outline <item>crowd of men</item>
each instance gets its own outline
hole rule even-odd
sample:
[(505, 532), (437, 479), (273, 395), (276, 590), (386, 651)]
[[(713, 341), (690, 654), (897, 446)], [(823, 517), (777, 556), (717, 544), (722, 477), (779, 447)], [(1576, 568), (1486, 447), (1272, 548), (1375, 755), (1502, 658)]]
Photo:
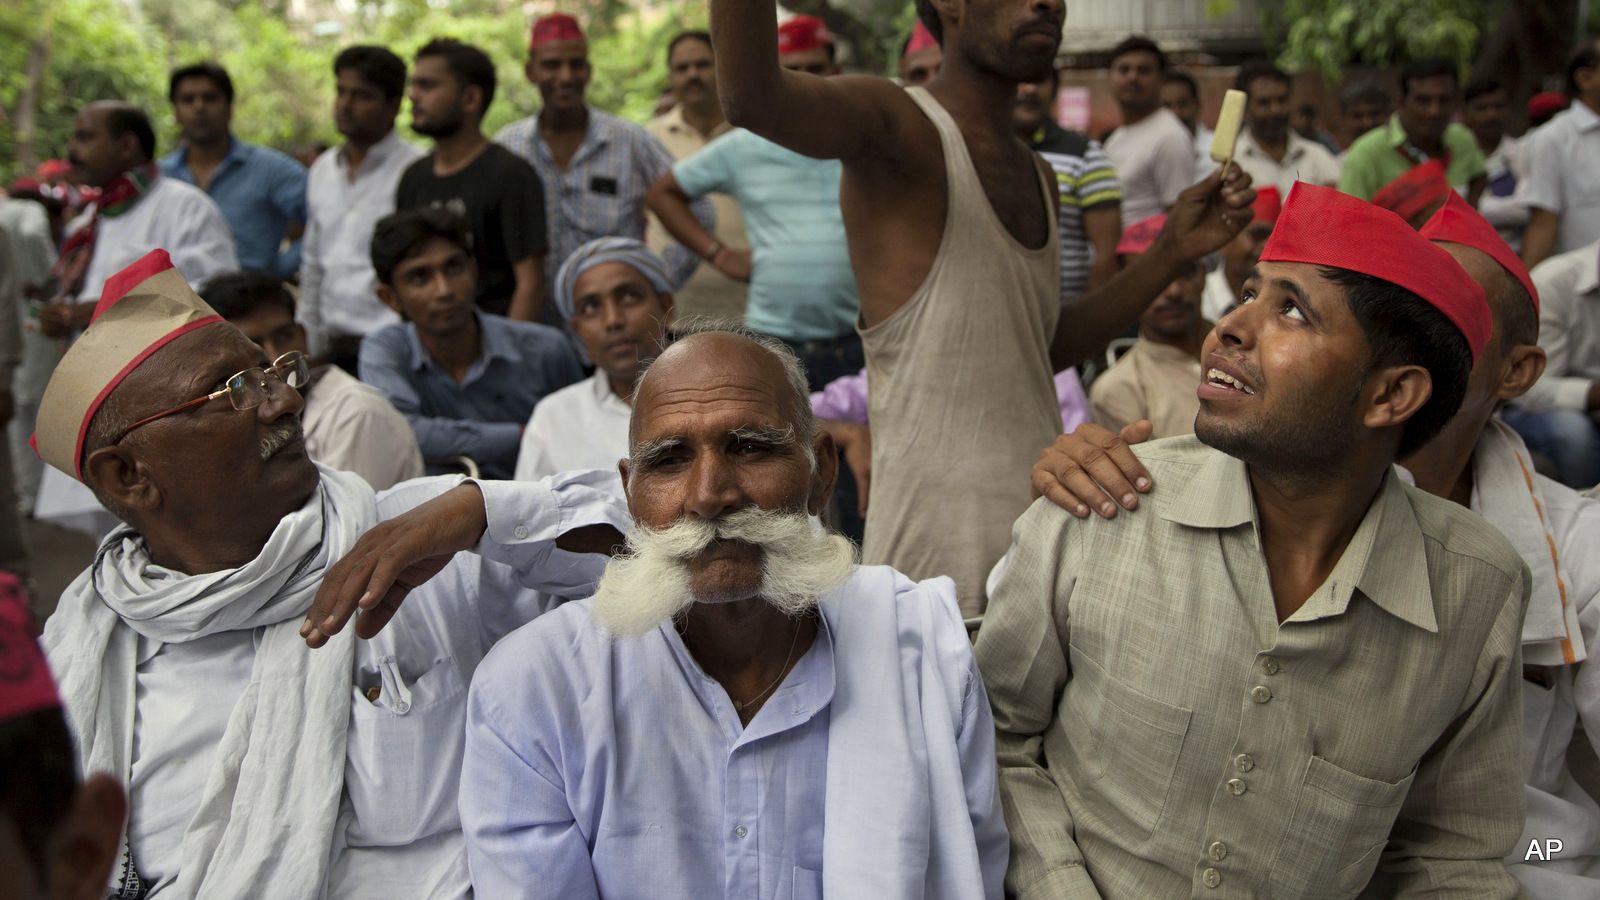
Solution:
[[(920, 1), (896, 80), (845, 73), (825, 23), (746, 0), (711, 0), (712, 31), (679, 34), (667, 49), (671, 105), (645, 128), (588, 106), (589, 46), (577, 19), (557, 12), (531, 23), (525, 73), (544, 101), (538, 113), (486, 136), (496, 66), (482, 48), (441, 36), (406, 61), (381, 46), (346, 47), (333, 61), (339, 145), (301, 160), (234, 136), (232, 79), (212, 62), (175, 69), (169, 92), (182, 143), (160, 156), (149, 112), (112, 99), (79, 110), (62, 170), (14, 184), (0, 204), (0, 414), (18, 439), (0, 446), (0, 896), (67, 898), (1158, 898), (1199, 896), (1600, 897), (1600, 807), (1583, 761), (1600, 729), (1600, 556), (1600, 377), (1600, 68), (1600, 41), (1571, 54), (1565, 97), (1534, 97), (1535, 129), (1514, 138), (1508, 90), (1427, 58), (1341, 94), (1342, 145), (1270, 62), (1240, 66), (1246, 125), (1225, 168), (1213, 160), (1200, 83), (1147, 37), (1127, 38), (1108, 63), (1121, 124), (1096, 140), (1056, 122), (1064, 6), (1057, 0)], [(41, 465), (119, 520), (35, 638), (20, 517), (49, 489)], [(424, 149), (396, 128), (403, 105)]]

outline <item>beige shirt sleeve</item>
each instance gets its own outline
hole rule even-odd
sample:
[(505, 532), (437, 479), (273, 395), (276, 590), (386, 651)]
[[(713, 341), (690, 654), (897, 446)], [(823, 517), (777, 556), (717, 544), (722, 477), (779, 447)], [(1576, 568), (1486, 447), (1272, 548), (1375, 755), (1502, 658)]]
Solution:
[(1092, 419), (1095, 423), (1116, 433), (1131, 423), (1144, 419), (1149, 415), (1144, 396), (1135, 374), (1133, 360), (1126, 357), (1094, 381), (1090, 388), (1089, 395)]
[(995, 723), (1001, 801), (1011, 840), (1011, 858), (1005, 882), (1006, 893), (1021, 900), (1038, 898), (1099, 898), (1074, 839), (1073, 819), (1062, 792), (1043, 763), (1043, 736), (1053, 721), (1062, 689), (1072, 674), (1065, 654), (1070, 628), (1066, 604), (1055, 601), (1071, 595), (1076, 545), (1068, 536), (1075, 520), (1047, 500), (1037, 502), (1017, 522), (1013, 531), (1014, 547), (1009, 567), (991, 600), (975, 648), (975, 655), (989, 695)]
[(408, 422), (376, 391), (361, 385), (350, 385), (306, 416), (308, 450), (316, 462), (329, 467), (358, 474), (378, 492), (399, 483), (425, 474), (424, 463), (413, 432)]

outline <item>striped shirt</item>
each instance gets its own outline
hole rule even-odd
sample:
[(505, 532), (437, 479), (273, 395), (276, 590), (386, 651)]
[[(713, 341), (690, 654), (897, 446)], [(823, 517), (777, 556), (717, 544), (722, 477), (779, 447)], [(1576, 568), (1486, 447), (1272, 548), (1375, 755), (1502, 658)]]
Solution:
[[(643, 239), (645, 218), (644, 195), (651, 185), (672, 167), (674, 159), (664, 146), (643, 127), (590, 107), (586, 135), (565, 169), (558, 165), (542, 137), (539, 114), (510, 124), (496, 134), (495, 141), (528, 161), (535, 169), (544, 187), (550, 249), (545, 265), (546, 297), (554, 297), (554, 278), (562, 263), (577, 248), (600, 237), (615, 236)], [(681, 285), (690, 277), (701, 260), (679, 245), (672, 245), (663, 254), (675, 285)], [(698, 220), (713, 229), (716, 218), (709, 200), (702, 199), (691, 206)]]
[(1061, 286), (1063, 300), (1085, 294), (1094, 254), (1083, 225), (1083, 212), (1119, 206), (1122, 200), (1122, 191), (1111, 162), (1098, 143), (1082, 135), (1068, 131), (1047, 120), (1029, 144), (1056, 172), (1060, 197)]

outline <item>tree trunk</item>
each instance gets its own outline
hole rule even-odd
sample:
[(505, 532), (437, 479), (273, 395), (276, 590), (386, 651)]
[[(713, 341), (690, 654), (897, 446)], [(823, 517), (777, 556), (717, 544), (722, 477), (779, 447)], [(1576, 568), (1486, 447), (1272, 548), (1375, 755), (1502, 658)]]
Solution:
[(1577, 26), (1578, 0), (1506, 0), (1499, 20), (1491, 32), (1486, 36), (1472, 70), (1473, 78), (1496, 78), (1504, 86), (1512, 102), (1511, 119), (1514, 124), (1525, 124), (1527, 99), (1544, 88), (1547, 77), (1557, 80), (1564, 74), (1568, 48), (1574, 45)]
[(31, 44), (25, 68), (25, 84), (18, 98), (14, 132), (16, 152), (22, 171), (31, 172), (36, 169), (39, 162), (34, 144), (37, 127), (37, 108), (40, 91), (50, 53), (49, 31), (42, 31)]

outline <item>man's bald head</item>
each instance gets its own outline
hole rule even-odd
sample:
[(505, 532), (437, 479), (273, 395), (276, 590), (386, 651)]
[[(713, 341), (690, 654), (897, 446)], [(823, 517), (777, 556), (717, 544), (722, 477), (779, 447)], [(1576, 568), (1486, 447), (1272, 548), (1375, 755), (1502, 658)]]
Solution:
[(1519, 345), (1535, 345), (1538, 338), (1538, 319), (1531, 299), (1522, 284), (1496, 260), (1484, 251), (1465, 244), (1448, 241), (1437, 241), (1485, 291), (1492, 313), (1494, 334), (1498, 336), (1497, 346), (1499, 354), (1504, 355)]
[(718, 322), (686, 323), (674, 344), (648, 365), (636, 383), (632, 404), (635, 411), (630, 428), (630, 443), (637, 441), (641, 411), (660, 397), (686, 396), (718, 385), (737, 386), (750, 392), (752, 398), (766, 393), (777, 406), (778, 414), (795, 429), (795, 437), (809, 452), (819, 429), (811, 409), (809, 386), (803, 366), (793, 352), (774, 339), (742, 327)]

